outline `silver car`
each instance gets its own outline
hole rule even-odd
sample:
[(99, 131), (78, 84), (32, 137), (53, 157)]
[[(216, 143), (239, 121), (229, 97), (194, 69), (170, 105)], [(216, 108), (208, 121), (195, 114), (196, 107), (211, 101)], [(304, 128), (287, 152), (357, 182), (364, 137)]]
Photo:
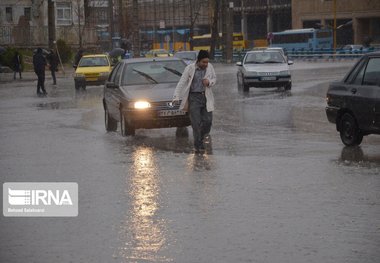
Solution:
[(239, 66), (237, 74), (238, 89), (248, 93), (250, 87), (262, 88), (275, 87), (284, 87), (285, 90), (290, 90), (292, 86), (291, 77), (289, 66), (294, 63), (291, 61), (287, 61), (280, 51), (274, 50), (264, 50), (260, 51), (251, 51), (247, 52), (242, 62), (237, 62), (237, 66)]
[(174, 57), (177, 57), (181, 59), (188, 65), (196, 61), (197, 60), (198, 52), (199, 51), (180, 51), (176, 53), (175, 52)]

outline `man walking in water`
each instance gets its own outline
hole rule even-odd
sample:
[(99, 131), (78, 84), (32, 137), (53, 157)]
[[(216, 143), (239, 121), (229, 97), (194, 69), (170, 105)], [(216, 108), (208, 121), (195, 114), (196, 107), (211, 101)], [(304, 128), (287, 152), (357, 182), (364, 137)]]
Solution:
[(214, 109), (214, 98), (212, 88), (216, 82), (216, 77), (214, 69), (209, 60), (209, 53), (205, 50), (200, 50), (198, 54), (197, 61), (191, 64), (186, 67), (178, 84), (175, 90), (173, 98), (173, 104), (181, 100), (180, 110), (188, 111), (190, 118), (193, 131), (194, 143), (194, 149), (196, 153), (201, 153), (205, 152), (204, 140), (209, 134), (212, 124), (212, 112)]

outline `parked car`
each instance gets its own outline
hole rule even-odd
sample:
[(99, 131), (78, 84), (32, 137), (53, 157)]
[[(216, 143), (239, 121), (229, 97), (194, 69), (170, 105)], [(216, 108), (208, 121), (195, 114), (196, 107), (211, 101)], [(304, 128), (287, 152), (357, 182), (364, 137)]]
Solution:
[(197, 60), (198, 52), (199, 51), (180, 51), (176, 53), (175, 52), (174, 57), (177, 57), (183, 60), (188, 65), (196, 61)]
[(331, 83), (328, 90), (326, 99), (327, 101), (326, 113), (329, 121), (336, 124), (336, 128), (340, 135), (342, 142), (347, 146), (353, 146), (358, 145), (362, 142), (363, 136), (371, 134), (380, 134), (380, 52), (364, 54), (361, 58), (341, 81), (337, 82)]
[(284, 59), (288, 60), (287, 56), (287, 52), (286, 49), (285, 49), (281, 47), (268, 47), (267, 50), (273, 50), (281, 52), (281, 54), (286, 58)]
[(103, 103), (105, 114), (105, 125), (107, 131), (115, 131), (119, 121), (121, 134), (124, 136), (129, 135), (134, 135), (136, 129), (145, 128), (144, 129), (174, 127), (185, 127), (191, 124), (188, 113), (179, 110), (179, 104), (175, 105), (171, 103), (175, 88), (179, 80), (186, 65), (183, 61), (177, 58), (172, 57), (170, 58), (145, 58), (122, 60), (115, 67), (111, 73), (104, 87), (104, 92)]
[(292, 86), (291, 78), (291, 74), (288, 66), (294, 63), (291, 61), (287, 61), (280, 51), (264, 49), (264, 50), (247, 52), (242, 62), (237, 62), (237, 66), (239, 66), (237, 74), (238, 90), (243, 89), (244, 92), (248, 92), (250, 87), (262, 88), (271, 87), (284, 87), (285, 90), (290, 90)]
[(111, 61), (108, 55), (102, 54), (97, 54), (93, 55), (87, 55), (83, 56), (79, 62), (74, 75), (75, 89), (78, 90), (81, 86), (84, 90), (87, 85), (103, 85), (107, 79), (112, 69)]
[(364, 53), (373, 52), (375, 48), (373, 47), (366, 47), (362, 45), (346, 45), (336, 51), (338, 52), (336, 53), (341, 54), (360, 54)]
[(343, 53), (359, 53), (363, 52), (364, 48), (364, 46), (362, 45), (346, 45), (341, 49), (345, 52)]
[(153, 49), (149, 51), (145, 54), (145, 57), (149, 58), (156, 57), (170, 57), (174, 55), (172, 54), (168, 51), (164, 49)]

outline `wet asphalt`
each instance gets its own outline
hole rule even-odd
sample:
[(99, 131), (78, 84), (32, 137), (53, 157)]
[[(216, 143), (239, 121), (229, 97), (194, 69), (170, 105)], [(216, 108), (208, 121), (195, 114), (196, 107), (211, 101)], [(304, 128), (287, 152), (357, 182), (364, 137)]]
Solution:
[(0, 263), (35, 262), (152, 262), (207, 263), (211, 262), (304, 263), (347, 263), (351, 262), (372, 263), (379, 262), (380, 248), (380, 136), (371, 135), (364, 138), (361, 146), (351, 149), (343, 146), (333, 124), (328, 123), (324, 112), (325, 96), (329, 82), (343, 77), (354, 61), (296, 61), (292, 67), (293, 87), (288, 93), (277, 89), (252, 89), (246, 94), (238, 93), (236, 81), (236, 65), (216, 64), (217, 84), (215, 88), (216, 108), (208, 153), (199, 156), (192, 152), (192, 131), (189, 137), (176, 138), (174, 129), (137, 130), (136, 136), (124, 138), (117, 132), (105, 132), (102, 102), (102, 87), (88, 87), (86, 91), (76, 92), (70, 69), (64, 74), (59, 72), (57, 86), (53, 86), (48, 71), (46, 83), (48, 95), (45, 99), (35, 95), (36, 78), (30, 73), (25, 73), (23, 80), (13, 81), (11, 74), (0, 74), (0, 174), (1, 182), (77, 182), (79, 186), (79, 216), (71, 218), (20, 218), (0, 216)]

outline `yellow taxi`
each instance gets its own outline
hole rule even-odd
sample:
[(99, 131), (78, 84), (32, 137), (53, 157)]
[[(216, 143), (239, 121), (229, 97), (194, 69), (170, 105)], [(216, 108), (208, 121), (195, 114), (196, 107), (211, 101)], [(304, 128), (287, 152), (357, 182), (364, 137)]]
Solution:
[(81, 88), (85, 89), (87, 85), (103, 85), (107, 79), (112, 69), (112, 64), (110, 59), (108, 55), (102, 54), (96, 54), (92, 55), (84, 55), (79, 62), (74, 75), (75, 87), (77, 90)]
[(151, 58), (154, 57), (171, 57), (174, 55), (172, 54), (166, 50), (164, 49), (153, 49), (149, 51), (145, 54), (145, 57)]

